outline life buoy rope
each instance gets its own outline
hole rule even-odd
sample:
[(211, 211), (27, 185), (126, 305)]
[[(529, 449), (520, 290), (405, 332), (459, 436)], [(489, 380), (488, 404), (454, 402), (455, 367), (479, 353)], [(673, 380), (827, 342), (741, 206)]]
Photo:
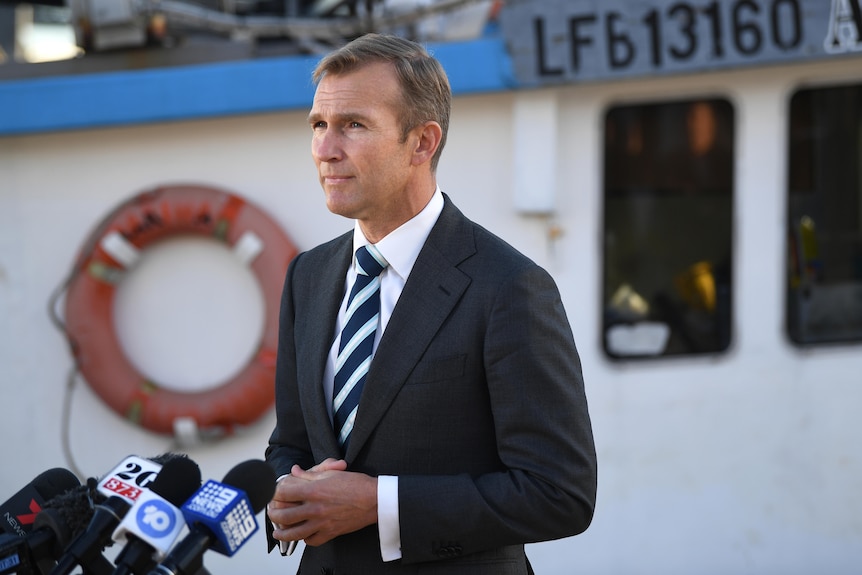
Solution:
[[(193, 421), (196, 429), (207, 435), (223, 435), (259, 419), (273, 404), (275, 363), (281, 289), (287, 266), (298, 251), (283, 230), (264, 212), (239, 196), (216, 188), (192, 185), (163, 186), (137, 195), (114, 209), (87, 239), (74, 265), (66, 289), (63, 328), (78, 370), (97, 395), (114, 411), (137, 425), (157, 433), (176, 434), (178, 423)], [(126, 273), (133, 268), (142, 250), (154, 242), (177, 234), (194, 234), (212, 237), (227, 244), (250, 268), (258, 280), (263, 294), (265, 316), (263, 332), (257, 352), (239, 373), (228, 382), (205, 391), (177, 392), (149, 380), (134, 367), (122, 349), (113, 325), (113, 304), (116, 288)]]

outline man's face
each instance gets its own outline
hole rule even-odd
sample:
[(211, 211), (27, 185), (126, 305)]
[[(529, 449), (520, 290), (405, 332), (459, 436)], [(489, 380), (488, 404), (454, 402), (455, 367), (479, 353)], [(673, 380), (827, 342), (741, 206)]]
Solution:
[(412, 133), (403, 143), (397, 110), (402, 97), (394, 70), (389, 63), (372, 63), (352, 72), (336, 75), (326, 74), (318, 84), (309, 118), (313, 132), (312, 151), (329, 211), (346, 217), (357, 219), (375, 229), (392, 229), (413, 215), (404, 216), (405, 198), (414, 169), (411, 161), (417, 138)]

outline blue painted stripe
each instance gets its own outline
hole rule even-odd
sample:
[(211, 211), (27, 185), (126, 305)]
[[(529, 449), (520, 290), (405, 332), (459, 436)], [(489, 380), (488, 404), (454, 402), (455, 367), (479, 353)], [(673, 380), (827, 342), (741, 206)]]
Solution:
[[(318, 58), (309, 56), (289, 57), (215, 63), (202, 65), (19, 80), (0, 82), (0, 135), (18, 134), (202, 118), (308, 108), (314, 95), (310, 76)], [(428, 45), (430, 49), (448, 71), (454, 94), (500, 91), (513, 88), (515, 83), (510, 61), (501, 39), (481, 39), (468, 42)]]

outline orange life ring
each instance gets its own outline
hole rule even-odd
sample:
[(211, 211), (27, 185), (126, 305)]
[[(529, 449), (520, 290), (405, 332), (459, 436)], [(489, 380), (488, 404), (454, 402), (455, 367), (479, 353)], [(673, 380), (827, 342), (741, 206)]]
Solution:
[[(298, 251), (278, 224), (262, 211), (237, 195), (209, 187), (182, 185), (160, 187), (137, 195), (110, 213), (89, 237), (74, 266), (65, 297), (65, 330), (77, 368), (94, 392), (113, 410), (137, 425), (157, 433), (175, 434), (175, 422), (193, 420), (198, 430), (209, 435), (227, 435), (237, 426), (250, 424), (261, 417), (274, 403), (274, 377), (281, 289), (287, 266)], [(237, 250), (251, 251), (250, 267), (262, 287), (265, 313), (264, 328), (258, 351), (235, 378), (210, 390), (185, 393), (166, 389), (143, 376), (130, 362), (118, 341), (113, 324), (113, 301), (116, 287), (127, 269), (131, 267), (138, 251), (158, 240), (179, 234), (195, 234), (214, 237)]]

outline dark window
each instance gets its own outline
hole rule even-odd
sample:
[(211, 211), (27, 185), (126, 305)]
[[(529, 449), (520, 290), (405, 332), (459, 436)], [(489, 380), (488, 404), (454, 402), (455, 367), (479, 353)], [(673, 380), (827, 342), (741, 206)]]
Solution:
[(614, 107), (605, 116), (604, 177), (603, 331), (604, 350), (612, 358), (651, 357), (711, 353), (727, 350), (731, 335), (731, 284), (734, 112), (728, 101), (714, 99)]
[(847, 86), (800, 90), (793, 95), (790, 105), (788, 207), (787, 327), (790, 339), (797, 344), (862, 341), (862, 85)]

